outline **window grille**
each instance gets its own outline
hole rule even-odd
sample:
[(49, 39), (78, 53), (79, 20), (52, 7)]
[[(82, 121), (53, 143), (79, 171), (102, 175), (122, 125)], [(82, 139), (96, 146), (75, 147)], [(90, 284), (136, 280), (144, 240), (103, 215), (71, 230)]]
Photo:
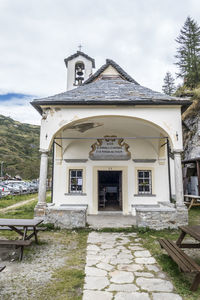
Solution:
[(152, 174), (151, 170), (138, 170), (138, 188), (138, 194), (152, 194)]
[(69, 172), (70, 181), (69, 184), (69, 189), (70, 193), (82, 193), (83, 189), (83, 170), (74, 169), (70, 169)]

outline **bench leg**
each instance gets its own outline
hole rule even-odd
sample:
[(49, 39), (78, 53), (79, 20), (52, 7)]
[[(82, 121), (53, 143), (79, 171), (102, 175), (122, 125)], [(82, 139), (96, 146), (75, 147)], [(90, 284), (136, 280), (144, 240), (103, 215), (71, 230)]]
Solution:
[(183, 240), (186, 234), (186, 233), (182, 231), (177, 241), (176, 240), (176, 244), (179, 248), (181, 244), (181, 243)]
[(23, 240), (26, 240), (27, 232), (27, 227), (24, 228)]
[(190, 209), (193, 205), (195, 201), (195, 199), (192, 199), (192, 200), (188, 208), (188, 212)]
[(23, 257), (23, 253), (24, 247), (22, 246), (20, 246), (20, 254), (19, 259), (21, 262)]
[(37, 231), (37, 230), (34, 226), (34, 232), (36, 244), (38, 244)]
[(196, 291), (200, 282), (200, 273), (198, 273), (195, 277), (191, 287), (190, 290), (192, 291)]

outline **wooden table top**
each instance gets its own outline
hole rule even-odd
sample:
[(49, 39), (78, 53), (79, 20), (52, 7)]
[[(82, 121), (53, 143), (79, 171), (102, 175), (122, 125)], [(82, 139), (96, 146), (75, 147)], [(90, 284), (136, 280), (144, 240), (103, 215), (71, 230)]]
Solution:
[(199, 225), (196, 225), (192, 226), (180, 226), (179, 228), (184, 232), (188, 234), (192, 237), (199, 241), (200, 241), (200, 227)]
[(34, 227), (38, 225), (43, 222), (43, 220), (33, 219), (7, 219), (1, 218), (0, 221), (0, 226), (18, 226), (29, 227), (33, 226)]
[(200, 196), (194, 195), (184, 195), (184, 197), (192, 198), (196, 199), (200, 199)]

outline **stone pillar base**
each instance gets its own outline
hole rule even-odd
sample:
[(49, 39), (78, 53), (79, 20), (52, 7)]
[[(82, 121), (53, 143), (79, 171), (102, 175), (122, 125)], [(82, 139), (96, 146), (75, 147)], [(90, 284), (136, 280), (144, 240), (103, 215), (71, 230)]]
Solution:
[(188, 225), (188, 210), (183, 206), (179, 206), (175, 208), (166, 207), (152, 208), (146, 208), (142, 207), (140, 208), (136, 208), (136, 225), (139, 227), (148, 227), (155, 230), (160, 230), (169, 228), (172, 229), (176, 229), (180, 226)]
[(177, 218), (178, 222), (178, 226), (183, 226), (188, 225), (188, 210), (185, 205), (180, 205), (182, 206), (176, 206)]
[(86, 227), (86, 221), (87, 205), (82, 205), (78, 206), (74, 205), (64, 205), (62, 206), (49, 206), (46, 210), (46, 214), (44, 220), (44, 224), (49, 223), (54, 224), (55, 227), (58, 227), (62, 229), (66, 229), (79, 228)]
[(36, 205), (34, 209), (34, 217), (41, 218), (39, 217), (44, 218), (46, 214), (47, 206), (46, 204), (43, 205), (39, 204), (41, 205)]

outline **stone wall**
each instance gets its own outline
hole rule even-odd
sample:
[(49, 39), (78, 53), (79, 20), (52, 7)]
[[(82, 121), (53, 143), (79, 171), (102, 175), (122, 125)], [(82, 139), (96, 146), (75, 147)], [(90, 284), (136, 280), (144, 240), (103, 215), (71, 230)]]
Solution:
[(85, 227), (86, 225), (86, 218), (87, 206), (72, 206), (68, 205), (66, 206), (62, 205), (60, 206), (49, 206), (47, 207), (45, 212), (44, 223), (49, 223), (54, 224), (55, 227), (64, 228), (68, 229)]
[(137, 208), (136, 209), (136, 225), (139, 227), (148, 227), (155, 230), (160, 230), (168, 228), (173, 229), (177, 229), (179, 225), (180, 226), (187, 225), (188, 223), (188, 212), (185, 206), (176, 208), (170, 207), (148, 208), (143, 207)]

